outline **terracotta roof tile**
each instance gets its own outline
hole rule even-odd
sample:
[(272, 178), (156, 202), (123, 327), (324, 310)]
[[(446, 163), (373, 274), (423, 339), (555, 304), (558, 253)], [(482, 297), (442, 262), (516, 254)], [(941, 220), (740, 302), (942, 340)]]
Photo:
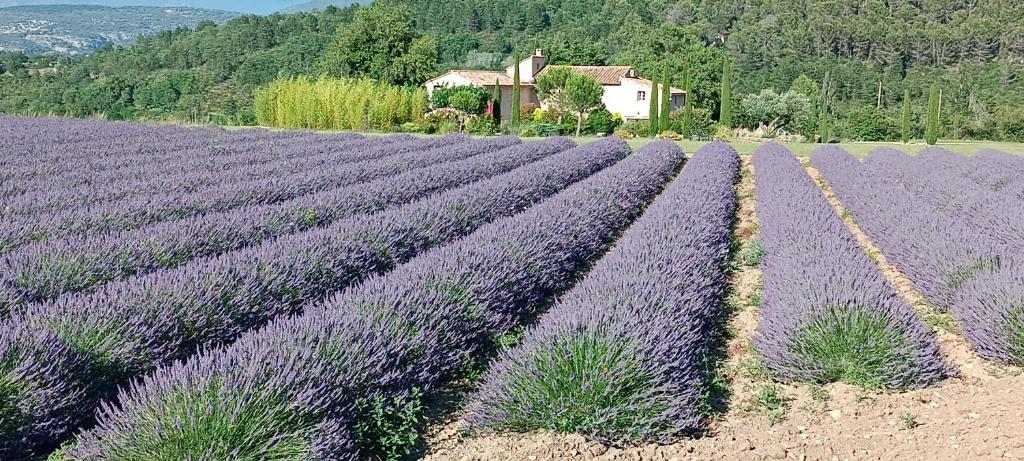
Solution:
[[(568, 67), (573, 73), (578, 74), (587, 75), (593, 78), (603, 85), (621, 85), (621, 79), (630, 79), (642, 84), (650, 85), (653, 83), (649, 80), (631, 76), (632, 66), (547, 66), (538, 73), (538, 76), (546, 74), (552, 67)], [(674, 94), (686, 94), (682, 89), (672, 87), (671, 93)]]
[[(493, 86), (496, 78), (501, 86), (511, 86), (513, 83), (513, 78), (509, 77), (503, 72), (478, 70), (452, 70), (444, 75), (454, 74), (465, 78), (475, 85), (482, 86)], [(533, 86), (529, 83), (522, 83), (523, 86)]]
[(628, 78), (631, 68), (630, 66), (562, 66), (550, 65), (541, 70), (537, 76), (545, 75), (551, 69), (556, 67), (561, 68), (567, 67), (575, 74), (587, 75), (593, 78), (603, 85), (620, 85), (620, 78)]
[[(671, 94), (681, 94), (679, 95), (685, 94), (685, 90), (673, 87), (671, 89)], [(639, 78), (635, 78), (636, 81), (642, 84), (649, 85), (653, 83), (651, 80)]]

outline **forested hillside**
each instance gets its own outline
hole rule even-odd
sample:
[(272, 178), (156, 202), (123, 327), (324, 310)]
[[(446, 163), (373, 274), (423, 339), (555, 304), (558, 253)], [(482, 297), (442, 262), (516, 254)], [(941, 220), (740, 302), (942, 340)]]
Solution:
[(399, 84), (418, 85), (432, 74), (451, 67), (498, 69), (510, 62), (513, 53), (543, 48), (555, 63), (592, 64), (631, 64), (647, 75), (666, 62), (676, 82), (686, 62), (692, 66), (694, 103), (712, 116), (717, 109), (722, 61), (727, 57), (734, 63), (733, 96), (741, 105), (745, 96), (771, 88), (781, 93), (794, 88), (835, 116), (837, 127), (845, 137), (864, 138), (857, 131), (895, 133), (905, 88), (910, 92), (914, 118), (923, 117), (930, 84), (937, 82), (942, 94), (942, 136), (995, 139), (1024, 137), (1024, 83), (1024, 3), (1007, 0), (956, 1), (894, 0), (763, 0), (759, 1), (673, 0), (456, 0), (452, 1), (402, 0), (397, 8), (378, 8), (373, 21), (350, 25), (355, 8), (330, 8), (322, 12), (240, 18), (220, 27), (205, 23), (195, 31), (170, 31), (123, 49), (102, 51), (82, 60), (63, 60), (55, 75), (24, 72), (10, 55), (4, 61), (12, 74), (3, 82), (0, 111), (84, 115), (103, 113), (112, 118), (159, 117), (215, 118), (238, 123), (250, 121), (252, 91), (281, 75), (320, 74), (377, 78)]

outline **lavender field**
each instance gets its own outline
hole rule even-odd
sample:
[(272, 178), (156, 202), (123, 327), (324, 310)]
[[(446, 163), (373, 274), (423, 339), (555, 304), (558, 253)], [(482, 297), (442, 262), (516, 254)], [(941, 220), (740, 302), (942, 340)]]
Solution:
[[(834, 417), (846, 386), (888, 401), (891, 408), (913, 408), (920, 392), (960, 392), (1006, 403), (994, 389), (1020, 385), (1018, 366), (1024, 363), (1024, 159), (991, 150), (968, 158), (933, 147), (915, 156), (881, 148), (861, 160), (836, 147), (823, 147), (803, 163), (781, 144), (765, 144), (752, 156), (741, 156), (727, 143), (711, 142), (690, 153), (665, 140), (634, 150), (615, 136), (579, 145), (568, 139), (385, 136), (147, 125), (87, 120), (3, 118), (0, 125), (0, 459), (82, 460), (551, 459), (669, 459), (680, 452), (706, 459), (752, 459), (759, 448), (786, 438), (764, 436), (761, 424), (807, 426), (788, 403), (809, 392), (816, 426), (838, 446), (851, 443), (843, 433), (884, 422)], [(805, 439), (782, 453), (828, 458)]]

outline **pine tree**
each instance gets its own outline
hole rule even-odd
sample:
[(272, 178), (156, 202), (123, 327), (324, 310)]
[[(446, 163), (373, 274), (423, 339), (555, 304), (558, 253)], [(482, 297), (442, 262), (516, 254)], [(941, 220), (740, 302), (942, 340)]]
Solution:
[[(731, 84), (733, 68), (730, 61), (727, 57), (723, 62), (722, 80), (722, 84), (720, 96), (720, 109), (719, 124), (726, 128), (732, 128), (732, 109)], [(686, 98), (689, 99), (688, 93)]]
[(690, 96), (692, 89), (692, 78), (689, 66), (687, 66), (684, 72), (684, 90), (686, 94), (684, 106), (683, 127), (683, 137), (689, 139), (693, 133), (693, 112), (692, 99)]
[(911, 138), (911, 106), (910, 93), (909, 89), (905, 89), (903, 97), (902, 122), (902, 140), (904, 144), (909, 143)]
[(671, 119), (670, 115), (671, 111), (671, 80), (669, 77), (668, 65), (663, 66), (662, 78), (661, 107), (659, 119), (659, 131), (663, 132), (671, 130)]
[(659, 85), (655, 77), (652, 81), (650, 95), (648, 95), (649, 101), (649, 134), (651, 138), (656, 137), (659, 132), (660, 125), (659, 118), (659, 100), (658, 93)]
[(519, 67), (520, 57), (517, 52), (515, 56), (513, 80), (511, 116), (510, 124), (513, 130), (518, 130), (520, 126), (521, 110), (521, 80)]
[(501, 122), (501, 89), (499, 79), (496, 78), (495, 82), (494, 91), (492, 97), (492, 115), (496, 126), (500, 126)]
[(934, 145), (938, 142), (938, 131), (939, 127), (938, 114), (938, 104), (939, 92), (937, 84), (933, 83), (930, 88), (928, 106), (928, 110), (925, 137), (927, 144)]

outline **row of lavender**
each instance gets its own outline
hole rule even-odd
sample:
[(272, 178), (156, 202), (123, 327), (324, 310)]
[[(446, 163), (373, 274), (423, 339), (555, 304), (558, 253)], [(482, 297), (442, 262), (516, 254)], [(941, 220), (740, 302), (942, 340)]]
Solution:
[(942, 214), (956, 217), (966, 223), (976, 227), (989, 237), (1004, 244), (1021, 246), (1024, 242), (1024, 207), (1013, 191), (1020, 179), (1019, 175), (1009, 174), (983, 161), (970, 160), (940, 148), (928, 148), (915, 157), (893, 149), (879, 149), (871, 153), (863, 162), (867, 170), (879, 180), (901, 186), (919, 198), (922, 204)]
[[(54, 180), (67, 187), (101, 185), (108, 179), (133, 180), (154, 175), (197, 171), (221, 171), (270, 160), (299, 159), (317, 149), (309, 146), (323, 146), (327, 149), (364, 138), (356, 134), (322, 135), (252, 131), (227, 132), (222, 130), (170, 127), (153, 127), (144, 125), (49, 119), (4, 118), (0, 127), (0, 162), (4, 167), (0, 174), (5, 195), (47, 190)], [(291, 148), (305, 145), (306, 149)]]
[[(74, 207), (37, 215), (18, 215), (4, 217), (0, 233), (0, 251), (13, 249), (36, 241), (98, 234), (120, 229), (134, 229), (151, 223), (231, 209), (246, 205), (275, 203), (311, 193), (363, 182), (439, 162), (464, 158), (488, 149), (495, 143), (507, 145), (518, 141), (510, 139), (476, 142), (477, 149), (453, 151), (453, 158), (444, 156), (453, 141), (463, 142), (464, 138), (438, 138), (433, 140), (402, 142), (378, 146), (359, 144), (352, 151), (344, 150), (339, 154), (342, 158), (310, 169), (303, 169), (295, 173), (234, 181), (217, 184), (189, 193), (160, 193), (153, 195), (140, 195), (84, 207)], [(439, 148), (430, 155), (419, 155), (424, 149)]]
[(0, 258), (0, 313), (26, 303), (51, 300), (62, 294), (82, 291), (106, 282), (183, 264), (195, 258), (214, 255), (249, 246), (284, 235), (324, 226), (351, 215), (371, 212), (420, 198), (438, 190), (458, 186), (517, 167), (568, 148), (572, 143), (564, 139), (524, 146), (513, 138), (499, 138), (494, 140), (469, 142), (391, 157), (383, 162), (383, 169), (397, 163), (412, 167), (430, 165), (393, 176), (386, 176), (377, 180), (300, 196), (280, 203), (239, 207), (222, 212), (210, 212), (186, 219), (163, 221), (132, 231), (121, 231), (29, 245)]
[[(408, 433), (380, 433), (405, 416), (416, 421), (418, 395), (440, 390), (445, 384), (470, 372), (514, 327), (535, 316), (555, 294), (572, 284), (579, 270), (607, 249), (615, 236), (631, 222), (679, 169), (684, 159), (677, 146), (661, 142), (519, 214), (494, 222), (457, 242), (431, 250), (392, 271), (306, 308), (303, 315), (274, 322), (267, 328), (246, 335), (232, 345), (161, 370), (121, 392), (116, 405), (104, 405), (97, 428), (84, 432), (63, 454), (72, 459), (164, 458), (169, 459), (278, 459), (285, 456), (304, 459), (358, 459), (368, 457), (392, 458)], [(582, 149), (626, 149), (623, 142), (610, 140), (586, 146)]]
[[(311, 139), (357, 138), (362, 137), (350, 133), (324, 136), (308, 132), (273, 132), (259, 129), (228, 131), (212, 127), (190, 128), (168, 125), (163, 126), (88, 120), (70, 120), (62, 118), (6, 117), (0, 118), (0, 160), (7, 166), (21, 167), (42, 166), (43, 170), (27, 170), (25, 175), (15, 174), (10, 170), (0, 173), (0, 177), (6, 180), (85, 170), (93, 167), (97, 171), (114, 168), (127, 168), (153, 163), (166, 165), (187, 160), (213, 160), (224, 153), (224, 149), (236, 143), (272, 143)], [(206, 149), (201, 157), (195, 156), (202, 147)]]
[(840, 149), (833, 148), (818, 152), (812, 160), (867, 234), (885, 253), (889, 261), (908, 277), (932, 304), (953, 314), (970, 344), (983, 357), (1006, 363), (1024, 364), (1024, 271), (1021, 264), (1020, 216), (1024, 208), (1024, 200), (1009, 187), (1021, 181), (1021, 177), (1008, 171), (1020, 162), (994, 153), (983, 155), (1004, 162), (1003, 168), (975, 168), (987, 159), (950, 159), (946, 153), (934, 151), (924, 153), (917, 159), (897, 153), (882, 151), (874, 153), (862, 163)]
[(757, 209), (761, 227), (761, 242), (767, 251), (762, 266), (764, 277), (762, 319), (754, 339), (754, 346), (766, 366), (782, 379), (821, 383), (843, 381), (869, 387), (881, 386), (899, 388), (927, 386), (953, 373), (940, 356), (937, 343), (910, 305), (899, 297), (867, 255), (801, 164), (782, 146), (772, 144), (759, 149), (754, 158), (757, 183)]
[[(0, 325), (0, 385), (0, 420), (6, 421), (0, 433), (0, 458), (53, 445), (89, 419), (99, 402), (134, 377), (213, 345), (229, 343), (239, 335), (274, 318), (301, 311), (303, 307), (375, 273), (385, 272), (427, 249), (470, 233), (490, 220), (523, 209), (612, 164), (628, 153), (628, 147), (621, 140), (607, 140), (556, 154), (506, 173), (375, 214), (354, 216), (314, 230), (283, 237), (216, 257), (198, 259), (179, 268), (99, 286), (95, 291), (17, 310)], [(568, 148), (566, 141), (555, 140), (529, 147), (550, 152)]]
[[(110, 160), (102, 159), (92, 172), (87, 169), (75, 175), (48, 175), (30, 182), (16, 183), (10, 185), (18, 193), (10, 192), (5, 215), (31, 216), (70, 207), (83, 208), (135, 196), (168, 193), (186, 193), (215, 185), (296, 173), (304, 168), (322, 166), (329, 163), (348, 160), (347, 156), (339, 155), (362, 147), (412, 141), (403, 135), (375, 140), (347, 137), (309, 143), (305, 140), (291, 140), (287, 143), (270, 145), (265, 142), (235, 143), (217, 156), (210, 155), (210, 148), (197, 148), (187, 152), (196, 154), (197, 159), (183, 159), (164, 165), (146, 163), (136, 168), (111, 168), (107, 171), (102, 171)], [(61, 184), (61, 188), (52, 188), (54, 183)], [(104, 147), (109, 150), (116, 147)]]
[(527, 333), (521, 345), (504, 352), (485, 377), (470, 406), (470, 426), (487, 431), (527, 431), (539, 430), (581, 433), (599, 440), (614, 442), (656, 441), (671, 442), (703, 428), (715, 367), (716, 341), (720, 341), (718, 326), (723, 320), (731, 226), (738, 201), (734, 187), (740, 157), (727, 144), (710, 143), (695, 154), (682, 173), (617, 243), (615, 249), (599, 261), (587, 276)]

